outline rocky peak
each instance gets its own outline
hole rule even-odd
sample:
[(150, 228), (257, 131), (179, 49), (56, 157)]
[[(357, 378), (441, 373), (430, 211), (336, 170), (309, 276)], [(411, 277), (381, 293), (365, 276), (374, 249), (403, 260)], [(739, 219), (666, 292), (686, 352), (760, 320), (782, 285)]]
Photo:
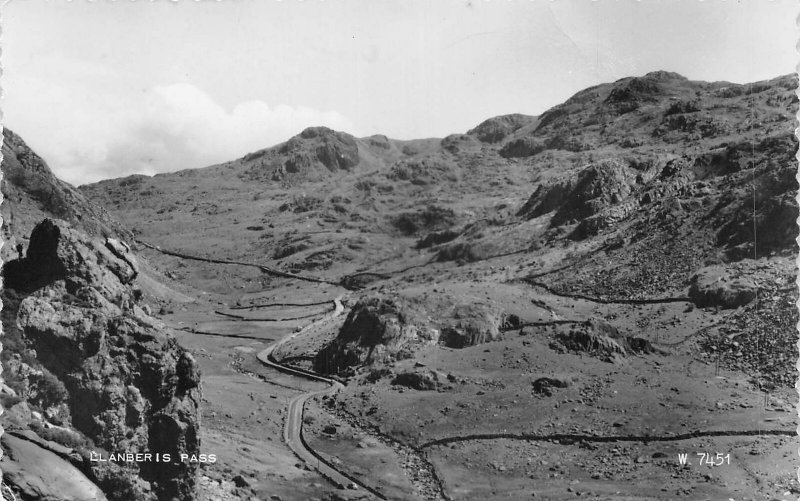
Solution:
[(332, 172), (343, 171), (351, 171), (360, 161), (358, 144), (351, 135), (324, 127), (309, 127), (283, 144), (246, 155), (240, 160), (248, 167), (241, 177), (250, 180), (266, 180), (296, 182), (323, 179)]
[(359, 163), (358, 148), (354, 138), (348, 134), (332, 130), (326, 127), (310, 127), (301, 132), (298, 136), (292, 137), (279, 151), (291, 155), (284, 165), (288, 172), (297, 172), (305, 168), (311, 168), (316, 161), (330, 171), (349, 170)]

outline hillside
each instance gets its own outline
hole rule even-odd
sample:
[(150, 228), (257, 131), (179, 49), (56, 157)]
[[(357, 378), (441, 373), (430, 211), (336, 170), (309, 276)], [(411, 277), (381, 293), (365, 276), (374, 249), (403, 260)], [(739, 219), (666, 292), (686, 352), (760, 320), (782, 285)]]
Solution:
[[(466, 132), (439, 139), (401, 141), (379, 136), (361, 138), (319, 127), (307, 129), (288, 141), (220, 165), (153, 176), (133, 176), (80, 187), (82, 193), (131, 228), (137, 239), (169, 253), (142, 245), (139, 250), (175, 284), (188, 284), (205, 294), (200, 302), (165, 310), (165, 321), (188, 326), (180, 340), (201, 354), (218, 387), (211, 400), (217, 445), (259, 440), (265, 429), (279, 438), (282, 406), (266, 399), (255, 416), (223, 417), (222, 402), (244, 406), (257, 397), (226, 389), (221, 380), (247, 375), (239, 384), (289, 398), (291, 377), (278, 380), (254, 356), (269, 343), (322, 314), (319, 306), (342, 295), (349, 311), (324, 327), (309, 329), (273, 351), (279, 361), (339, 378), (348, 384), (336, 397), (309, 400), (303, 421), (307, 442), (333, 465), (394, 499), (492, 499), (529, 497), (531, 490), (549, 500), (587, 494), (604, 499), (757, 498), (800, 492), (791, 471), (775, 467), (791, 449), (796, 351), (795, 265), (797, 76), (791, 75), (745, 85), (692, 81), (674, 73), (656, 72), (591, 87), (537, 116), (507, 115), (489, 119)], [(283, 488), (292, 474), (311, 480), (311, 474), (284, 471), (274, 453), (267, 473), (232, 453), (228, 456), (254, 479), (239, 497)], [(677, 464), (677, 453), (699, 451), (731, 451), (732, 467), (711, 470)], [(324, 279), (324, 283), (277, 275), (274, 271)], [(371, 474), (379, 457), (383, 474)]]
[[(713, 259), (732, 261), (793, 249), (795, 209), (793, 200), (795, 140), (791, 108), (796, 104), (794, 75), (748, 85), (694, 82), (672, 73), (658, 72), (587, 89), (538, 117), (513, 115), (489, 119), (465, 134), (455, 134), (440, 140), (398, 141), (379, 136), (359, 139), (324, 128), (310, 128), (287, 142), (217, 166), (149, 177), (135, 176), (80, 187), (82, 192), (126, 223), (142, 239), (172, 249), (202, 249), (203, 255), (250, 260), (335, 277), (401, 258), (410, 262), (467, 258), (519, 250), (541, 242), (580, 246), (590, 238), (618, 238), (645, 252), (659, 239), (682, 240), (697, 262)], [(681, 286), (691, 272), (677, 248), (659, 259), (626, 266), (631, 270), (647, 266), (682, 266)], [(186, 277), (201, 280), (194, 265), (187, 262)], [(203, 285), (229, 291), (217, 277)], [(256, 276), (244, 276), (247, 287), (257, 291)], [(624, 287), (640, 287), (627, 278)], [(662, 291), (670, 283), (660, 280)], [(752, 189), (756, 194), (754, 215)]]
[(6, 243), (3, 248), (3, 258), (6, 259), (15, 254), (17, 242), (24, 243), (35, 225), (46, 217), (55, 217), (69, 222), (76, 227), (91, 235), (126, 237), (130, 234), (100, 206), (90, 201), (78, 190), (57, 178), (43, 159), (30, 149), (18, 135), (6, 128), (3, 133), (2, 192), (7, 202), (2, 204), (3, 230)]

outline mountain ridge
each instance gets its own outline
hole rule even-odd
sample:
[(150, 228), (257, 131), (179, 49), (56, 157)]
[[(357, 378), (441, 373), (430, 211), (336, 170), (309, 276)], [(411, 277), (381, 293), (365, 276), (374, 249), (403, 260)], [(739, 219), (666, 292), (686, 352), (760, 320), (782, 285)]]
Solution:
[[(130, 228), (130, 252), (151, 265), (162, 286), (190, 289), (191, 300), (160, 299), (153, 309), (203, 369), (203, 434), (218, 451), (227, 470), (203, 469), (198, 485), (207, 498), (244, 497), (303, 499), (324, 496), (310, 465), (299, 464), (282, 443), (285, 403), (301, 390), (260, 365), (254, 354), (279, 338), (298, 332), (272, 352), (275, 361), (306, 371), (315, 370), (347, 383), (336, 396), (306, 400), (299, 419), (305, 447), (391, 498), (503, 499), (529, 497), (533, 487), (545, 497), (562, 498), (566, 492), (612, 497), (672, 499), (687, 497), (776, 497), (792, 487), (777, 470), (754, 484), (751, 473), (761, 461), (781, 461), (790, 451), (788, 424), (775, 424), (775, 436), (759, 436), (765, 412), (790, 412), (796, 371), (791, 362), (797, 344), (796, 235), (796, 75), (747, 84), (695, 81), (664, 71), (593, 86), (536, 116), (512, 114), (489, 118), (466, 131), (441, 138), (401, 141), (378, 135), (360, 138), (322, 127), (308, 128), (284, 142), (218, 165), (150, 176), (135, 175), (79, 187), (80, 194)], [(679, 446), (731, 451), (738, 464), (707, 476), (669, 461)], [(334, 297), (351, 311), (335, 321), (314, 323)], [(541, 458), (568, 454), (570, 459), (556, 466)], [(116, 256), (125, 246), (108, 242), (103, 247)], [(47, 341), (43, 327), (29, 324), (32, 334)], [(4, 324), (15, 325), (5, 308)]]

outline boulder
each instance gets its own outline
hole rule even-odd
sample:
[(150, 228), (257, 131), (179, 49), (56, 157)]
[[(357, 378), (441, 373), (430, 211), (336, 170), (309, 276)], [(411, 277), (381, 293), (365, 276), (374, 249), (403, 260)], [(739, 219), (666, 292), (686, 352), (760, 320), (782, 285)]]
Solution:
[(727, 309), (736, 308), (747, 304), (756, 298), (758, 290), (757, 284), (752, 279), (742, 276), (737, 276), (735, 272), (721, 265), (715, 265), (701, 269), (692, 277), (688, 295), (695, 305), (699, 307), (719, 307)]
[(472, 303), (455, 305), (450, 319), (443, 321), (447, 324), (442, 327), (439, 343), (451, 348), (463, 348), (497, 340), (501, 338), (500, 328), (504, 322), (503, 312), (489, 305)]
[(532, 388), (535, 393), (541, 394), (547, 396), (552, 396), (554, 388), (567, 388), (571, 386), (573, 382), (573, 378), (568, 376), (554, 376), (550, 377), (541, 377), (532, 382)]
[(102, 491), (74, 466), (54, 453), (40, 447), (35, 443), (10, 434), (4, 434), (0, 440), (5, 453), (0, 461), (5, 482), (17, 495), (19, 499), (26, 500), (59, 501), (107, 501), (106, 497)]
[(136, 269), (127, 261), (119, 257), (110, 249), (73, 228), (67, 223), (61, 220), (45, 219), (37, 225), (31, 233), (29, 245), (25, 257), (7, 263), (3, 271), (6, 286), (19, 291), (29, 292), (59, 280), (63, 280), (68, 290), (74, 291), (88, 286), (109, 300), (115, 301), (130, 293), (130, 287), (136, 275)]
[(377, 362), (386, 362), (396, 359), (402, 351), (410, 348), (412, 344), (421, 344), (429, 341), (425, 331), (420, 330), (411, 320), (411, 315), (406, 304), (402, 300), (380, 296), (372, 296), (358, 300), (346, 319), (336, 338), (319, 352), (314, 360), (315, 369), (325, 373), (339, 373), (349, 368), (367, 365)]
[(426, 391), (435, 390), (439, 388), (442, 382), (446, 380), (446, 376), (442, 376), (437, 372), (429, 370), (421, 371), (407, 371), (399, 373), (390, 384), (403, 386), (422, 391)]
[(25, 401), (22, 401), (5, 410), (2, 417), (6, 426), (11, 425), (15, 425), (21, 427), (27, 427), (28, 423), (32, 420), (32, 414), (30, 409)]

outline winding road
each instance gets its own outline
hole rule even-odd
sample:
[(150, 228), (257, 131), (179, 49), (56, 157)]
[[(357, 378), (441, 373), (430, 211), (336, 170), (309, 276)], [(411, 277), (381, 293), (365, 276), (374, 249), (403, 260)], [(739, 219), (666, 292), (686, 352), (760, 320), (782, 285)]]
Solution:
[(284, 426), (284, 440), (293, 452), (310, 466), (314, 468), (324, 477), (339, 488), (349, 487), (353, 488), (357, 486), (371, 493), (380, 499), (387, 499), (384, 495), (353, 477), (339, 470), (308, 446), (303, 437), (302, 428), (305, 402), (314, 397), (324, 395), (333, 395), (344, 387), (340, 382), (320, 375), (313, 372), (282, 365), (276, 361), (273, 355), (274, 350), (283, 344), (315, 327), (327, 322), (340, 315), (345, 310), (340, 296), (333, 300), (336, 308), (323, 318), (288, 336), (272, 344), (257, 354), (258, 360), (267, 366), (284, 373), (294, 376), (325, 383), (330, 386), (326, 389), (304, 393), (293, 398), (289, 403)]

